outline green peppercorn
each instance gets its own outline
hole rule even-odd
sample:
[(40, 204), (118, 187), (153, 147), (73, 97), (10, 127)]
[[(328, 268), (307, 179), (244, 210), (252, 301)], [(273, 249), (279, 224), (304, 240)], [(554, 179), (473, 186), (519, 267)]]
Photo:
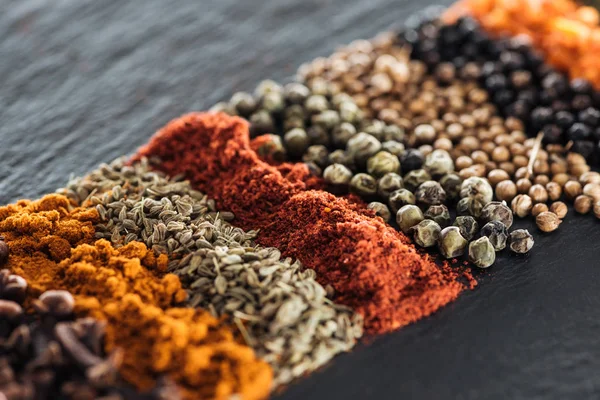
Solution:
[(369, 157), (373, 156), (381, 150), (381, 143), (376, 138), (369, 134), (361, 132), (349, 139), (346, 150), (353, 158), (357, 165), (364, 166)]
[(510, 244), (509, 246), (512, 251), (519, 254), (523, 254), (530, 251), (534, 244), (534, 240), (531, 234), (525, 229), (519, 229), (510, 233)]
[(340, 119), (346, 122), (355, 123), (359, 122), (362, 118), (362, 112), (358, 106), (352, 101), (343, 101), (339, 106), (339, 111)]
[(441, 253), (445, 258), (451, 258), (458, 257), (464, 254), (465, 249), (468, 243), (466, 239), (460, 234), (460, 230), (454, 226), (450, 226), (445, 228), (441, 231), (439, 240), (438, 241), (438, 246)]
[(469, 244), (468, 255), (469, 261), (475, 265), (480, 268), (487, 268), (492, 265), (495, 261), (495, 251), (494, 247), (488, 237), (484, 236)]
[(266, 133), (271, 133), (275, 131), (275, 125), (270, 113), (265, 110), (258, 110), (250, 116), (249, 122), (251, 123), (250, 132), (251, 136), (254, 137)]
[(334, 185), (348, 185), (352, 179), (353, 175), (350, 169), (345, 166), (341, 164), (332, 164), (325, 168), (323, 173), (323, 177), (327, 183)]
[(423, 168), (427, 170), (434, 178), (439, 178), (454, 171), (454, 163), (450, 155), (446, 150), (436, 149), (426, 156)]
[(405, 132), (402, 128), (397, 125), (386, 125), (383, 129), (383, 140), (385, 141), (394, 142), (402, 145), (405, 140)]
[(382, 198), (387, 199), (389, 198), (391, 193), (399, 189), (403, 188), (403, 180), (401, 176), (396, 173), (391, 172), (384, 175), (378, 180), (378, 190), (377, 192)]
[(361, 196), (370, 196), (375, 194), (377, 189), (377, 183), (376, 179), (369, 175), (364, 173), (358, 173), (351, 178), (350, 185), (350, 191), (357, 194)]
[(484, 206), (482, 210), (481, 217), (481, 222), (485, 224), (491, 221), (498, 221), (504, 224), (508, 228), (512, 227), (513, 221), (513, 213), (511, 209), (507, 206), (505, 202), (500, 202), (492, 201)]
[(394, 141), (386, 141), (382, 143), (382, 149), (398, 157), (401, 157), (405, 152), (405, 146), (401, 143)]
[(376, 215), (381, 217), (385, 222), (389, 222), (391, 218), (391, 213), (388, 207), (384, 204), (380, 202), (372, 202), (368, 204), (367, 208), (375, 211)]
[(508, 231), (506, 226), (502, 222), (494, 220), (489, 222), (485, 224), (481, 230), (481, 235), (489, 238), (493, 246), (496, 251), (500, 251), (506, 247), (506, 243), (508, 236)]
[(284, 111), (284, 117), (285, 119), (292, 118), (296, 118), (301, 119), (304, 123), (305, 117), (306, 119), (306, 114), (305, 110), (303, 106), (299, 104), (293, 104), (288, 106), (287, 106)]
[(267, 111), (272, 114), (279, 113), (284, 109), (285, 105), (285, 101), (282, 93), (277, 91), (273, 91), (266, 93), (262, 96), (260, 108)]
[(424, 215), (426, 219), (434, 220), (440, 227), (445, 227), (449, 225), (451, 220), (450, 221), (450, 216), (448, 208), (442, 204), (440, 205), (433, 205), (428, 208)]
[(339, 109), (341, 106), (341, 104), (345, 102), (354, 103), (353, 99), (349, 94), (344, 92), (340, 92), (332, 96), (331, 102), (333, 106)]
[(305, 130), (299, 128), (295, 128), (285, 133), (284, 138), (284, 142), (287, 150), (291, 155), (296, 156), (301, 156), (306, 150), (309, 146), (310, 143), (309, 138)]
[(293, 117), (286, 117), (284, 120), (283, 124), (283, 128), (284, 132), (286, 132), (295, 128), (299, 128), (304, 129), (305, 127), (305, 123), (303, 118), (301, 117), (291, 116)]
[(442, 177), (439, 182), (446, 193), (447, 199), (453, 201), (459, 198), (462, 183), (462, 179), (457, 174), (451, 173), (453, 174), (448, 174)]
[(475, 219), (471, 216), (466, 215), (466, 216), (457, 216), (453, 224), (453, 225), (459, 228), (461, 234), (465, 239), (469, 241), (473, 239), (475, 235), (479, 232), (479, 225)]
[(424, 207), (435, 205), (443, 204), (446, 199), (446, 193), (438, 182), (434, 181), (426, 181), (419, 186), (415, 192), (415, 197), (418, 204)]
[(236, 109), (231, 105), (227, 102), (218, 102), (209, 109), (210, 112), (222, 112), (227, 114), (231, 116), (235, 116), (239, 114), (238, 113)]
[(389, 195), (388, 203), (393, 213), (397, 212), (400, 208), (406, 205), (414, 205), (416, 202), (414, 194), (406, 189), (402, 188), (394, 191)]
[(345, 148), (348, 142), (357, 132), (355, 126), (347, 122), (343, 122), (334, 128), (332, 134), (332, 138), (333, 144), (337, 147), (341, 148)]
[(323, 168), (328, 165), (328, 159), (329, 153), (326, 147), (322, 145), (313, 145), (308, 147), (304, 154), (303, 153), (302, 160), (305, 162), (311, 162), (311, 161), (315, 163), (319, 166)]
[(330, 138), (327, 129), (319, 125), (314, 125), (307, 129), (307, 133), (309, 140), (312, 145), (320, 145), (329, 146), (330, 142)]
[(456, 209), (457, 215), (462, 216), (471, 216), (477, 219), (481, 216), (482, 208), (483, 210), (484, 205), (480, 198), (471, 197), (462, 198), (457, 204)]
[(250, 94), (246, 92), (236, 92), (231, 98), (229, 102), (230, 106), (236, 109), (239, 115), (246, 117), (250, 115), (256, 110), (257, 106), (257, 102), (254, 97)]
[(398, 173), (400, 168), (400, 162), (398, 157), (385, 151), (381, 151), (376, 154), (370, 157), (367, 161), (367, 172), (373, 176), (377, 178), (381, 177), (388, 173)]
[(483, 178), (477, 177), (468, 177), (462, 184), (460, 194), (460, 198), (473, 197), (478, 198), (484, 205), (492, 201), (493, 195), (493, 190), (491, 186), (487, 180)]
[(255, 89), (254, 94), (256, 97), (261, 98), (268, 93), (275, 92), (281, 93), (283, 89), (281, 85), (274, 81), (269, 79), (260, 82)]
[(312, 176), (322, 177), (323, 171), (317, 164), (311, 161), (307, 162), (305, 164), (308, 168), (308, 169)]
[(415, 191), (423, 182), (428, 181), (432, 179), (431, 175), (424, 169), (417, 169), (407, 173), (404, 177), (404, 185), (408, 190)]
[(422, 212), (418, 206), (412, 205), (406, 205), (401, 207), (396, 214), (396, 221), (399, 227), (404, 233), (408, 233), (412, 227), (423, 221), (424, 217)]
[(340, 117), (337, 111), (333, 110), (325, 110), (321, 112), (312, 116), (311, 120), (313, 125), (317, 125), (321, 126), (327, 130), (330, 130), (336, 126), (340, 124)]
[(265, 139), (256, 150), (257, 153), (261, 158), (266, 159), (270, 158), (276, 161), (284, 161), (286, 158), (286, 152), (284, 147), (280, 136), (273, 134), (264, 135)]
[(302, 84), (293, 82), (285, 85), (284, 90), (284, 96), (287, 102), (292, 104), (299, 105), (304, 103), (304, 102), (310, 94), (310, 90), (306, 86)]
[(418, 245), (425, 248), (434, 246), (437, 242), (439, 238), (441, 232), (441, 228), (439, 224), (434, 221), (429, 219), (425, 219), (412, 228), (413, 234), (414, 242)]
[(304, 105), (308, 113), (313, 114), (317, 114), (323, 112), (329, 108), (329, 103), (326, 97), (322, 95), (317, 94), (313, 94), (306, 99)]
[(371, 120), (366, 123), (362, 125), (362, 131), (371, 135), (380, 141), (384, 141), (384, 129), (386, 125), (383, 121), (377, 120)]
[(339, 149), (334, 151), (329, 154), (328, 159), (329, 164), (341, 164), (351, 169), (352, 169), (353, 165), (353, 161), (352, 158), (343, 150)]

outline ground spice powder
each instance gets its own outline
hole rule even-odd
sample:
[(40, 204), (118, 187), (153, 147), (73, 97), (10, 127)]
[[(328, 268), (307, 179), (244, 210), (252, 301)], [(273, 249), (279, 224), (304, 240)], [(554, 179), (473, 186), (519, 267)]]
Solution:
[(105, 347), (109, 352), (118, 347), (125, 350), (120, 372), (127, 381), (144, 390), (152, 388), (160, 377), (165, 375), (176, 382), (184, 399), (208, 398), (227, 399), (239, 393), (245, 399), (259, 399), (267, 397), (271, 387), (272, 371), (266, 363), (257, 359), (252, 349), (242, 344), (223, 321), (215, 318), (205, 311), (188, 308), (172, 308), (187, 298), (178, 278), (171, 274), (163, 274), (168, 262), (166, 255), (157, 256), (142, 243), (134, 242), (117, 249), (104, 239), (94, 242), (94, 223), (99, 217), (95, 209), (73, 208), (66, 197), (59, 195), (49, 195), (37, 201), (23, 201), (0, 208), (0, 232), (10, 248), (10, 256), (5, 267), (26, 279), (30, 288), (28, 295), (29, 302), (45, 290), (68, 289), (75, 297), (75, 312), (80, 316), (89, 316), (108, 321), (105, 338)]
[(262, 161), (250, 146), (248, 125), (244, 120), (223, 114), (191, 113), (171, 122), (161, 130), (133, 158), (158, 157), (162, 162), (155, 167), (171, 175), (184, 174), (195, 186), (217, 200), (219, 208), (232, 211), (237, 217), (236, 224), (247, 229), (260, 229), (259, 243), (277, 247), (287, 255), (298, 258), (305, 266), (316, 270), (321, 284), (331, 284), (337, 292), (336, 301), (349, 305), (365, 317), (365, 329), (371, 333), (387, 332), (427, 316), (456, 298), (465, 287), (459, 280), (461, 272), (446, 266), (439, 267), (426, 256), (418, 254), (407, 238), (367, 211), (359, 208), (353, 203), (320, 190), (308, 190), (304, 177), (310, 174), (304, 165), (295, 166), (296, 170), (305, 172), (283, 176), (278, 169)]

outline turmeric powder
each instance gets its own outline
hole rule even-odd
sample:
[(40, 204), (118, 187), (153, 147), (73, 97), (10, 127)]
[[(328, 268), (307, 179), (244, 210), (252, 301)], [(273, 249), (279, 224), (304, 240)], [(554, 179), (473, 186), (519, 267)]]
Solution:
[(125, 380), (142, 390), (151, 388), (162, 375), (166, 375), (177, 383), (183, 399), (209, 398), (226, 399), (238, 393), (245, 399), (260, 399), (267, 396), (271, 388), (272, 372), (266, 363), (257, 359), (252, 349), (242, 344), (224, 322), (215, 318), (205, 311), (188, 308), (173, 308), (188, 297), (174, 274), (164, 274), (168, 263), (166, 254), (157, 256), (142, 243), (133, 242), (117, 249), (104, 239), (94, 242), (94, 223), (99, 219), (96, 209), (73, 208), (66, 197), (59, 195), (49, 195), (37, 201), (23, 201), (0, 208), (0, 232), (10, 248), (10, 256), (5, 267), (26, 279), (30, 288), (26, 304), (46, 290), (69, 290), (75, 298), (75, 311), (78, 316), (90, 316), (107, 321), (105, 344), (107, 352), (122, 347), (124, 356), (120, 371)]

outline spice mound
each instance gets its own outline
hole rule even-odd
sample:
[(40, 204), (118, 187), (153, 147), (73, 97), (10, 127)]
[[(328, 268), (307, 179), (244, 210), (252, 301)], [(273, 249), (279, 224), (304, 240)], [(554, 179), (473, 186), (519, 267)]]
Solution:
[(146, 243), (159, 258), (169, 256), (168, 271), (178, 276), (189, 295), (187, 305), (208, 309), (216, 316), (230, 316), (248, 344), (255, 350), (257, 355), (273, 368), (273, 385), (277, 386), (319, 368), (337, 354), (351, 349), (362, 334), (362, 319), (350, 309), (331, 302), (331, 291), (317, 282), (314, 271), (303, 268), (300, 262), (282, 258), (279, 249), (265, 247), (255, 244), (256, 231), (245, 231), (230, 224), (233, 214), (229, 212), (216, 212), (215, 202), (202, 193), (191, 188), (189, 182), (169, 179), (161, 173), (151, 171), (146, 158), (131, 166), (126, 166), (122, 158), (109, 163), (81, 178), (74, 179), (61, 191), (75, 204), (93, 207), (98, 211), (101, 219), (95, 224), (96, 237), (109, 239), (115, 247), (127, 248), (138, 241)]
[(67, 290), (73, 294), (76, 316), (89, 316), (106, 321), (105, 347), (108, 352), (123, 349), (123, 360), (118, 370), (123, 378), (140, 390), (150, 390), (161, 376), (166, 376), (177, 384), (183, 399), (207, 398), (224, 399), (237, 394), (249, 399), (261, 399), (268, 395), (271, 385), (272, 371), (265, 362), (257, 360), (253, 350), (241, 343), (225, 322), (215, 318), (205, 311), (188, 308), (172, 308), (186, 300), (187, 296), (177, 276), (163, 273), (167, 267), (167, 255), (157, 256), (142, 243), (133, 242), (116, 249), (104, 238), (93, 243), (94, 229), (91, 223), (100, 217), (95, 209), (72, 208), (67, 198), (60, 195), (49, 195), (38, 201), (24, 202), (0, 208), (0, 231), (11, 251), (5, 267), (13, 273), (20, 273), (30, 286), (29, 297), (45, 290)]
[(218, 207), (234, 212), (238, 224), (245, 228), (260, 229), (258, 243), (281, 249), (285, 255), (297, 258), (304, 266), (316, 270), (319, 282), (334, 286), (337, 301), (350, 306), (365, 317), (365, 329), (371, 333), (387, 332), (429, 315), (456, 298), (465, 287), (459, 280), (460, 274), (447, 267), (439, 267), (427, 257), (418, 254), (407, 238), (372, 215), (370, 211), (362, 210), (346, 200), (318, 190), (307, 190), (304, 183), (287, 179), (275, 168), (263, 162), (250, 146), (248, 125), (244, 120), (221, 113), (193, 113), (174, 120), (156, 134), (154, 138), (134, 156), (134, 161), (144, 157), (158, 157), (161, 161), (156, 168), (170, 175), (184, 174), (196, 187), (216, 199)]

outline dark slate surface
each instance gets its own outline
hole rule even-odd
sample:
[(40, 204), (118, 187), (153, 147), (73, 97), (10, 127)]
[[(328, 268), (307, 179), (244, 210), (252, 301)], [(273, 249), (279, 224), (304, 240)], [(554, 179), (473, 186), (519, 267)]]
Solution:
[[(300, 63), (329, 53), (338, 45), (360, 38), (367, 38), (402, 21), (430, 1), (403, 0), (303, 0), (238, 1), (232, 0), (178, 1), (68, 0), (48, 2), (40, 0), (0, 1), (0, 203), (40, 196), (63, 184), (70, 174), (82, 174), (102, 162), (133, 151), (169, 120), (187, 111), (204, 109), (238, 90), (250, 90), (262, 78), (288, 78)], [(481, 276), (481, 285), (432, 317), (392, 334), (370, 340), (311, 376), (294, 384), (275, 398), (283, 400), (349, 398), (453, 398), (457, 399), (504, 398), (582, 399), (600, 396), (600, 297), (598, 293), (600, 244), (599, 223), (592, 218), (569, 215), (557, 233), (542, 235), (528, 222), (519, 223), (535, 231), (537, 245), (530, 257), (503, 256), (492, 269)]]

